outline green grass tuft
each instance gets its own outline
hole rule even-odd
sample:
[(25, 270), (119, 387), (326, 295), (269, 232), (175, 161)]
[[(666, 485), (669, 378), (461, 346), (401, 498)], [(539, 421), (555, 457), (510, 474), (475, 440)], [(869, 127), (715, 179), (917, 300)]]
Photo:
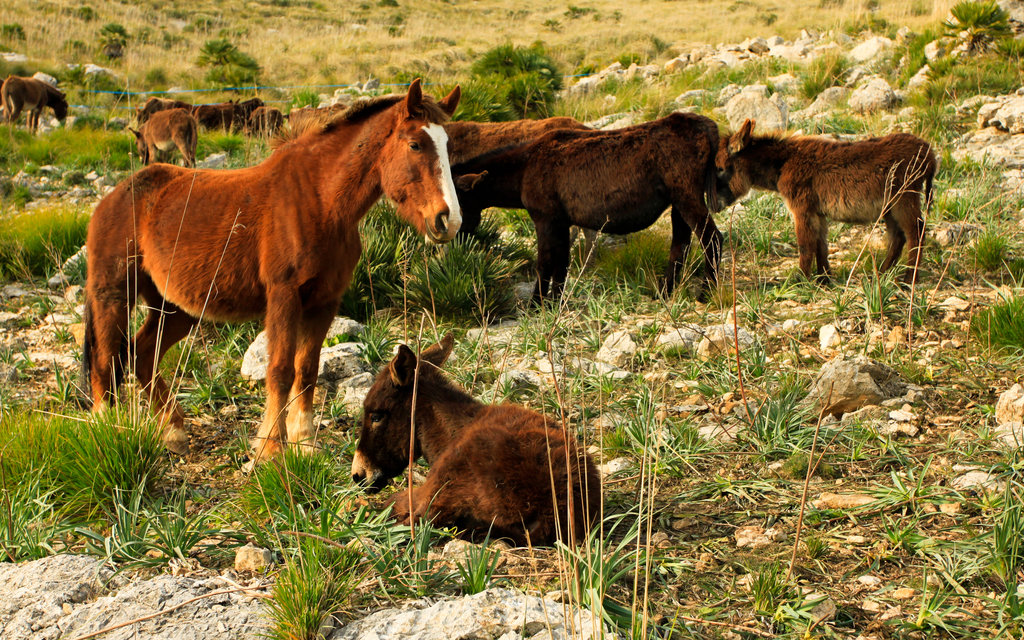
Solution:
[(58, 206), (39, 209), (0, 219), (0, 280), (37, 276), (46, 276), (55, 271), (65, 260), (76, 252), (85, 242), (89, 217), (84, 210), (68, 206)]
[(988, 346), (1020, 352), (1024, 351), (1024, 297), (1016, 296), (986, 308), (974, 318), (972, 325), (972, 331)]

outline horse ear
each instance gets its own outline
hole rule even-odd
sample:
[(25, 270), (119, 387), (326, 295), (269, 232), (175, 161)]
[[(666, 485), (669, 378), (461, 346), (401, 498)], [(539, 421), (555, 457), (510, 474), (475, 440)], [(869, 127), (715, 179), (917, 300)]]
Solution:
[(753, 130), (755, 126), (755, 119), (746, 119), (738, 132), (734, 134), (729, 144), (729, 153), (737, 153), (748, 146), (751, 142)]
[(455, 184), (458, 190), (463, 191), (471, 191), (483, 178), (487, 176), (488, 172), (485, 170), (477, 174), (464, 174), (455, 178)]
[(438, 103), (441, 109), (450, 116), (452, 116), (457, 108), (461, 97), (461, 89), (459, 85), (456, 85), (448, 95)]
[(454, 338), (453, 334), (449, 332), (442, 339), (439, 343), (430, 346), (421, 353), (421, 359), (439, 368), (442, 366), (451, 354), (454, 347)]
[(406, 99), (406, 110), (409, 118), (417, 118), (421, 112), (422, 102), (422, 91), (420, 78), (416, 78), (410, 85)]
[(389, 373), (392, 381), (396, 386), (403, 387), (407, 386), (412, 383), (415, 375), (417, 361), (416, 356), (408, 346), (401, 344), (399, 348), (398, 352), (389, 365)]

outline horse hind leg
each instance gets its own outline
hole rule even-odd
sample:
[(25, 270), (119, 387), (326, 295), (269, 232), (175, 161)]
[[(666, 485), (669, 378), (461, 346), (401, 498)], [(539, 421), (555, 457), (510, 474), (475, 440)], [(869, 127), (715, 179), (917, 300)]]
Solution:
[(149, 305), (147, 316), (134, 338), (134, 359), (135, 373), (144, 392), (148, 395), (152, 412), (158, 419), (163, 430), (163, 441), (168, 450), (178, 454), (188, 453), (189, 443), (188, 435), (184, 428), (184, 412), (174, 398), (158, 369), (160, 361), (169, 349), (189, 334), (196, 325), (197, 320), (160, 296), (151, 282), (140, 284), (140, 290)]
[(83, 350), (83, 386), (88, 386), (87, 392), (91, 395), (93, 412), (100, 412), (115, 401), (117, 389), (121, 381), (128, 354), (128, 332), (131, 309), (130, 300), (125, 292), (112, 292), (108, 295), (99, 295), (91, 290), (86, 300), (85, 334)]

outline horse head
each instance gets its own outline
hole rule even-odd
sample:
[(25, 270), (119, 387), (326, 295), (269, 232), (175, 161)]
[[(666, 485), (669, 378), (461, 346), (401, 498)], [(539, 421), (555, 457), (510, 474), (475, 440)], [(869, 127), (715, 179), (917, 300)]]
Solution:
[(462, 214), (452, 177), (448, 154), (448, 136), (441, 124), (455, 112), (461, 94), (458, 86), (444, 99), (436, 102), (423, 96), (419, 79), (411, 84), (405, 100), (396, 106), (398, 120), (381, 152), (379, 166), (383, 191), (396, 204), (399, 215), (412, 224), (431, 241), (441, 243), (449, 241), (454, 238), (462, 223)]

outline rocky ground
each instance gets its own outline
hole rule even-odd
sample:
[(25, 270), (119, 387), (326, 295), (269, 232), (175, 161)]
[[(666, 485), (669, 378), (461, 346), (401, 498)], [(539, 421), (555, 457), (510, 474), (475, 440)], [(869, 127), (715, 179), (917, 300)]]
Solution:
[[(641, 534), (609, 533), (605, 553), (651, 563), (642, 571), (627, 570), (607, 593), (610, 600), (649, 615), (649, 623), (684, 638), (819, 634), (831, 637), (986, 637), (997, 627), (1010, 586), (990, 568), (999, 561), (993, 531), (1004, 524), (1019, 485), (1024, 400), (1018, 357), (995, 351), (977, 337), (978, 314), (1021, 292), (1021, 276), (1008, 267), (1024, 245), (1024, 88), (1004, 95), (972, 97), (948, 107), (971, 125), (966, 133), (938, 143), (944, 157), (921, 283), (911, 292), (873, 273), (870, 257), (882, 249), (881, 231), (835, 225), (829, 241), (838, 283), (822, 288), (796, 274), (792, 229), (777, 199), (760, 195), (718, 215), (727, 239), (720, 291), (709, 304), (697, 303), (683, 291), (667, 301), (627, 284), (599, 287), (596, 273), (626, 245), (617, 239), (602, 238), (596, 266), (574, 273), (563, 307), (538, 311), (524, 306), (513, 319), (484, 328), (442, 319), (430, 336), (453, 328), (459, 336), (451, 374), (481, 399), (518, 401), (562, 417), (601, 462), (609, 518), (629, 514)], [(259, 635), (269, 629), (264, 606), (284, 549), (239, 551), (234, 560), (194, 553), (154, 570), (113, 572), (111, 565), (73, 537), (54, 556), (18, 565), (0, 564), (0, 638), (76, 638), (130, 621), (102, 637), (238, 637)], [(919, 74), (895, 88), (877, 66), (912, 33), (849, 40), (841, 33), (806, 33), (794, 41), (770, 38), (696, 49), (660, 65), (623, 67), (617, 63), (565, 90), (566, 101), (599, 94), (610, 80), (657, 83), (693, 68), (738, 68), (772, 57), (803, 64), (838, 51), (853, 61), (842, 85), (824, 89), (811, 101), (795, 96), (795, 76), (682, 93), (665, 108), (709, 111), (734, 127), (750, 116), (762, 125), (816, 131), (816, 124), (850, 114), (876, 133), (912, 129), (922, 116), (910, 102)], [(453, 575), (426, 598), (392, 594), (371, 580), (323, 631), (333, 638), (596, 637), (601, 631), (563, 579), (564, 557), (554, 551), (505, 548), (497, 586), (465, 597)], [(230, 503), (250, 480), (238, 442), (258, 423), (267, 354), (257, 326), (204, 328), (176, 369), (176, 386), (189, 416), (193, 453), (172, 461), (171, 484), (196, 491), (194, 510), (223, 514), (225, 530), (242, 530)], [(56, 411), (77, 415), (74, 385), (79, 352), (82, 282), (57, 276), (49, 282), (9, 281), (0, 290), (0, 398), (5, 412)], [(366, 324), (338, 317), (321, 360), (320, 425), (344, 479), (361, 403), (374, 371), (366, 350), (372, 317)], [(113, 184), (112, 178), (45, 167), (12, 176), (42, 203), (77, 199), (91, 204)], [(995, 269), (979, 267), (978, 249), (994, 234), (1007, 240), (1005, 259)], [(930, 62), (961, 54), (956, 41), (939, 39), (924, 49)], [(418, 323), (391, 312), (391, 338), (416, 339)], [(594, 126), (623, 127), (648, 115), (634, 109), (605, 116)], [(450, 566), (466, 547), (435, 549), (428, 561)], [(71, 262), (59, 273), (82, 271)]]

